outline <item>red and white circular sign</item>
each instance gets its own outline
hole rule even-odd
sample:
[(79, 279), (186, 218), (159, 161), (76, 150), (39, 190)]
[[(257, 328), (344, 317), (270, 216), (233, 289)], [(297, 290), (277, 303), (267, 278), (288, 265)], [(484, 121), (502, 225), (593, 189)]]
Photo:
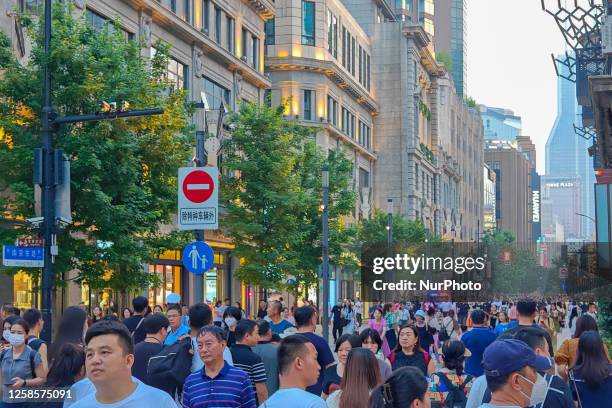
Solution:
[(193, 203), (202, 203), (208, 200), (214, 192), (215, 186), (213, 180), (209, 174), (201, 170), (196, 170), (189, 173), (184, 179), (182, 186), (182, 190), (186, 198)]

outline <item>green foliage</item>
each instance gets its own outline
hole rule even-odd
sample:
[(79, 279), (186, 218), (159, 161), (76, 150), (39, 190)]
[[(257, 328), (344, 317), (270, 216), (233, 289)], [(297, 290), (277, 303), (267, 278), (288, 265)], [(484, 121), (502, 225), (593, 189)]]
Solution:
[[(360, 245), (387, 242), (387, 219), (388, 215), (380, 210), (376, 210), (371, 218), (362, 220), (357, 227), (357, 240)], [(392, 232), (393, 244), (397, 244), (407, 242), (413, 243), (420, 242), (424, 242), (426, 238), (426, 227), (419, 221), (407, 219), (398, 214), (392, 215)]]
[(433, 165), (435, 162), (435, 157), (433, 151), (423, 143), (420, 143), (420, 147), (419, 145), (421, 151), (425, 156), (427, 160), (429, 160)]
[(432, 120), (431, 119), (431, 112), (429, 108), (426, 104), (421, 101), (419, 101), (419, 109), (421, 113), (425, 116), (428, 121)]
[(447, 72), (451, 73), (453, 69), (453, 63), (452, 58), (449, 52), (443, 51), (438, 51), (440, 52), (436, 52), (436, 60), (442, 64), (445, 68)]
[(222, 199), (226, 203), (227, 215), (224, 222), (235, 245), (235, 254), (243, 260), (236, 276), (250, 284), (281, 288), (289, 275), (295, 276), (298, 283), (288, 288), (297, 293), (298, 286), (307, 287), (316, 283), (318, 266), (321, 262), (321, 173), (324, 166), (330, 170), (330, 191), (329, 219), (330, 233), (330, 262), (341, 262), (343, 251), (340, 244), (348, 233), (341, 220), (353, 211), (356, 199), (351, 183), (352, 163), (339, 152), (332, 150), (327, 157), (316, 144), (313, 136), (313, 128), (304, 127), (283, 118), (284, 106), (268, 107), (264, 105), (242, 104), (240, 112), (229, 116), (229, 123), (233, 130), (231, 139), (227, 143), (223, 160), (224, 170), (232, 176), (225, 176), (221, 187)]
[(475, 99), (471, 97), (467, 96), (466, 96), (464, 100), (467, 106), (472, 108), (476, 107), (477, 103)]
[[(58, 239), (60, 251), (55, 263), (58, 284), (64, 284), (60, 274), (73, 269), (79, 270), (77, 281), (89, 284), (91, 288), (109, 287), (120, 292), (139, 289), (152, 283), (151, 277), (142, 267), (165, 249), (175, 247), (185, 234), (162, 235), (159, 231), (160, 224), (169, 223), (171, 214), (176, 211), (176, 171), (189, 157), (192, 135), (188, 122), (190, 108), (185, 102), (186, 93), (180, 91), (172, 92), (164, 76), (168, 62), (168, 46), (158, 43), (156, 56), (151, 60), (141, 57), (141, 43), (129, 41), (112, 25), (98, 32), (90, 28), (84, 18), (73, 19), (70, 9), (59, 4), (54, 8), (53, 33), (49, 63), (52, 80), (52, 100), (55, 111), (60, 115), (96, 112), (98, 100), (129, 101), (131, 109), (162, 107), (165, 111), (164, 115), (60, 126), (54, 136), (54, 145), (71, 158), (72, 225)], [(28, 28), (33, 41), (32, 58), (22, 67), (10, 55), (10, 46), (5, 37), (0, 37), (0, 66), (4, 70), (0, 82), (0, 127), (10, 138), (11, 143), (0, 143), (0, 204), (1, 210), (11, 217), (34, 217), (34, 192), (32, 184), (32, 150), (40, 145), (40, 125), (42, 64), (45, 59), (40, 26), (33, 24)], [(27, 235), (27, 230), (0, 230), (0, 240), (9, 243), (17, 236)], [(113, 243), (99, 246), (99, 242)], [(108, 280), (108, 270), (113, 272)]]
[(599, 303), (598, 323), (600, 332), (609, 349), (612, 345), (612, 302)]

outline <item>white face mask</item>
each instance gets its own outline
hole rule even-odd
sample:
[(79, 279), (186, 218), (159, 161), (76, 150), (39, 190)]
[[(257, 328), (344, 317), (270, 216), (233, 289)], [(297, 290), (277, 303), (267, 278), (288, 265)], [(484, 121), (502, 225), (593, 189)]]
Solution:
[(226, 317), (224, 320), (225, 324), (229, 327), (232, 327), (236, 325), (237, 321), (234, 317)]
[(3, 338), (7, 341), (9, 341), (9, 337), (11, 333), (9, 329), (7, 329), (3, 331), (3, 336), (2, 334)]
[(525, 377), (519, 374), (522, 378), (532, 384), (533, 386), (530, 397), (521, 391), (519, 391), (522, 395), (529, 399), (529, 406), (534, 406), (542, 403), (545, 401), (548, 389), (548, 384), (543, 376), (538, 373), (535, 383), (531, 381)]
[(25, 343), (25, 336), (21, 334), (16, 334), (10, 333), (9, 336), (9, 340), (8, 338), (9, 343), (13, 346), (17, 346), (21, 345)]

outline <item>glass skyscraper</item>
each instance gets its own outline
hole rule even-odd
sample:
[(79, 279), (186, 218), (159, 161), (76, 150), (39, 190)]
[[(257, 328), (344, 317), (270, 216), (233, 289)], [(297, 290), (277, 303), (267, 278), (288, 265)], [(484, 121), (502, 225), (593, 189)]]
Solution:
[[(580, 108), (576, 102), (576, 84), (560, 77), (557, 80), (557, 116), (546, 144), (546, 177), (564, 177), (573, 178), (577, 176), (580, 180), (582, 197), (581, 204), (581, 212), (590, 217), (594, 217), (594, 202), (593, 187), (595, 180), (592, 158), (588, 154), (587, 149), (592, 142), (577, 135), (572, 125), (581, 126), (581, 121), (579, 116)], [(592, 221), (585, 217), (581, 217), (581, 230), (584, 238), (590, 238), (594, 227)], [(561, 74), (568, 74), (567, 67), (559, 65), (558, 68)], [(563, 206), (563, 203), (553, 203), (553, 213), (555, 206)]]
[(448, 54), (452, 62), (452, 77), (458, 94), (463, 97), (466, 93), (467, 51), (467, 0), (435, 0), (435, 11), (434, 20), (436, 29), (434, 39), (435, 49), (436, 53), (444, 52)]

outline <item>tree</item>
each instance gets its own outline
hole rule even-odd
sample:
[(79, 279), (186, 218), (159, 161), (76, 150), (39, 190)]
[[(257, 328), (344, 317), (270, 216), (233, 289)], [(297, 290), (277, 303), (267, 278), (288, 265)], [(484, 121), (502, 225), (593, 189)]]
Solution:
[[(357, 228), (358, 245), (380, 243), (387, 243), (387, 214), (377, 209), (371, 219), (363, 219)], [(425, 226), (421, 222), (414, 220), (408, 220), (397, 213), (392, 216), (392, 232), (393, 244), (407, 242), (416, 243), (424, 242), (426, 238), (426, 231)]]
[[(299, 125), (283, 117), (284, 106), (270, 107), (263, 105), (243, 104), (238, 113), (230, 115), (229, 122), (232, 129), (232, 137), (224, 147), (223, 166), (226, 174), (221, 189), (227, 212), (224, 222), (235, 245), (235, 253), (242, 261), (236, 276), (251, 284), (267, 287), (282, 288), (288, 276), (294, 276), (297, 282), (288, 288), (297, 293), (299, 285), (306, 287), (317, 282), (317, 270), (321, 260), (321, 171), (326, 165), (330, 172), (330, 237), (335, 237), (343, 233), (342, 217), (351, 214), (356, 198), (350, 187), (351, 162), (340, 153), (332, 150), (327, 157), (317, 145), (313, 137), (313, 129)], [(337, 254), (341, 252), (336, 240), (333, 245), (330, 254)]]
[[(144, 271), (142, 265), (149, 262), (164, 249), (175, 247), (179, 234), (163, 235), (159, 229), (160, 224), (170, 223), (170, 215), (176, 211), (176, 170), (188, 159), (193, 137), (188, 121), (190, 109), (185, 102), (185, 92), (172, 89), (165, 77), (168, 61), (168, 45), (156, 43), (157, 54), (150, 60), (141, 56), (141, 44), (136, 41), (128, 41), (115, 22), (98, 31), (89, 26), (84, 18), (76, 19), (71, 15), (72, 9), (59, 5), (54, 7), (53, 34), (49, 64), (52, 81), (52, 98), (54, 109), (60, 115), (96, 112), (98, 100), (128, 101), (132, 109), (160, 107), (166, 111), (163, 115), (130, 119), (86, 123), (59, 127), (54, 137), (55, 146), (71, 158), (72, 225), (58, 238), (59, 255), (56, 259), (57, 284), (65, 284), (62, 273), (75, 269), (79, 271), (77, 281), (88, 284), (91, 288), (110, 287), (119, 292), (140, 289), (154, 283), (153, 276)], [(32, 184), (33, 148), (40, 146), (40, 127), (42, 63), (45, 59), (41, 26), (28, 21), (24, 15), (33, 44), (31, 57), (25, 65), (20, 65), (12, 56), (10, 43), (4, 35), (0, 36), (0, 68), (3, 72), (0, 82), (0, 127), (4, 142), (0, 144), (0, 209), (10, 217), (25, 218), (34, 217), (34, 190)], [(29, 231), (19, 228), (0, 232), (2, 242), (11, 242), (17, 236), (28, 235)], [(39, 270), (29, 269), (35, 275)]]
[(468, 107), (473, 108), (477, 106), (477, 103), (475, 99), (471, 97), (467, 96), (466, 96), (464, 100), (464, 101)]
[(453, 61), (451, 56), (449, 52), (443, 51), (438, 51), (440, 52), (436, 52), (436, 60), (441, 63), (445, 68), (447, 72), (451, 73), (453, 69)]

